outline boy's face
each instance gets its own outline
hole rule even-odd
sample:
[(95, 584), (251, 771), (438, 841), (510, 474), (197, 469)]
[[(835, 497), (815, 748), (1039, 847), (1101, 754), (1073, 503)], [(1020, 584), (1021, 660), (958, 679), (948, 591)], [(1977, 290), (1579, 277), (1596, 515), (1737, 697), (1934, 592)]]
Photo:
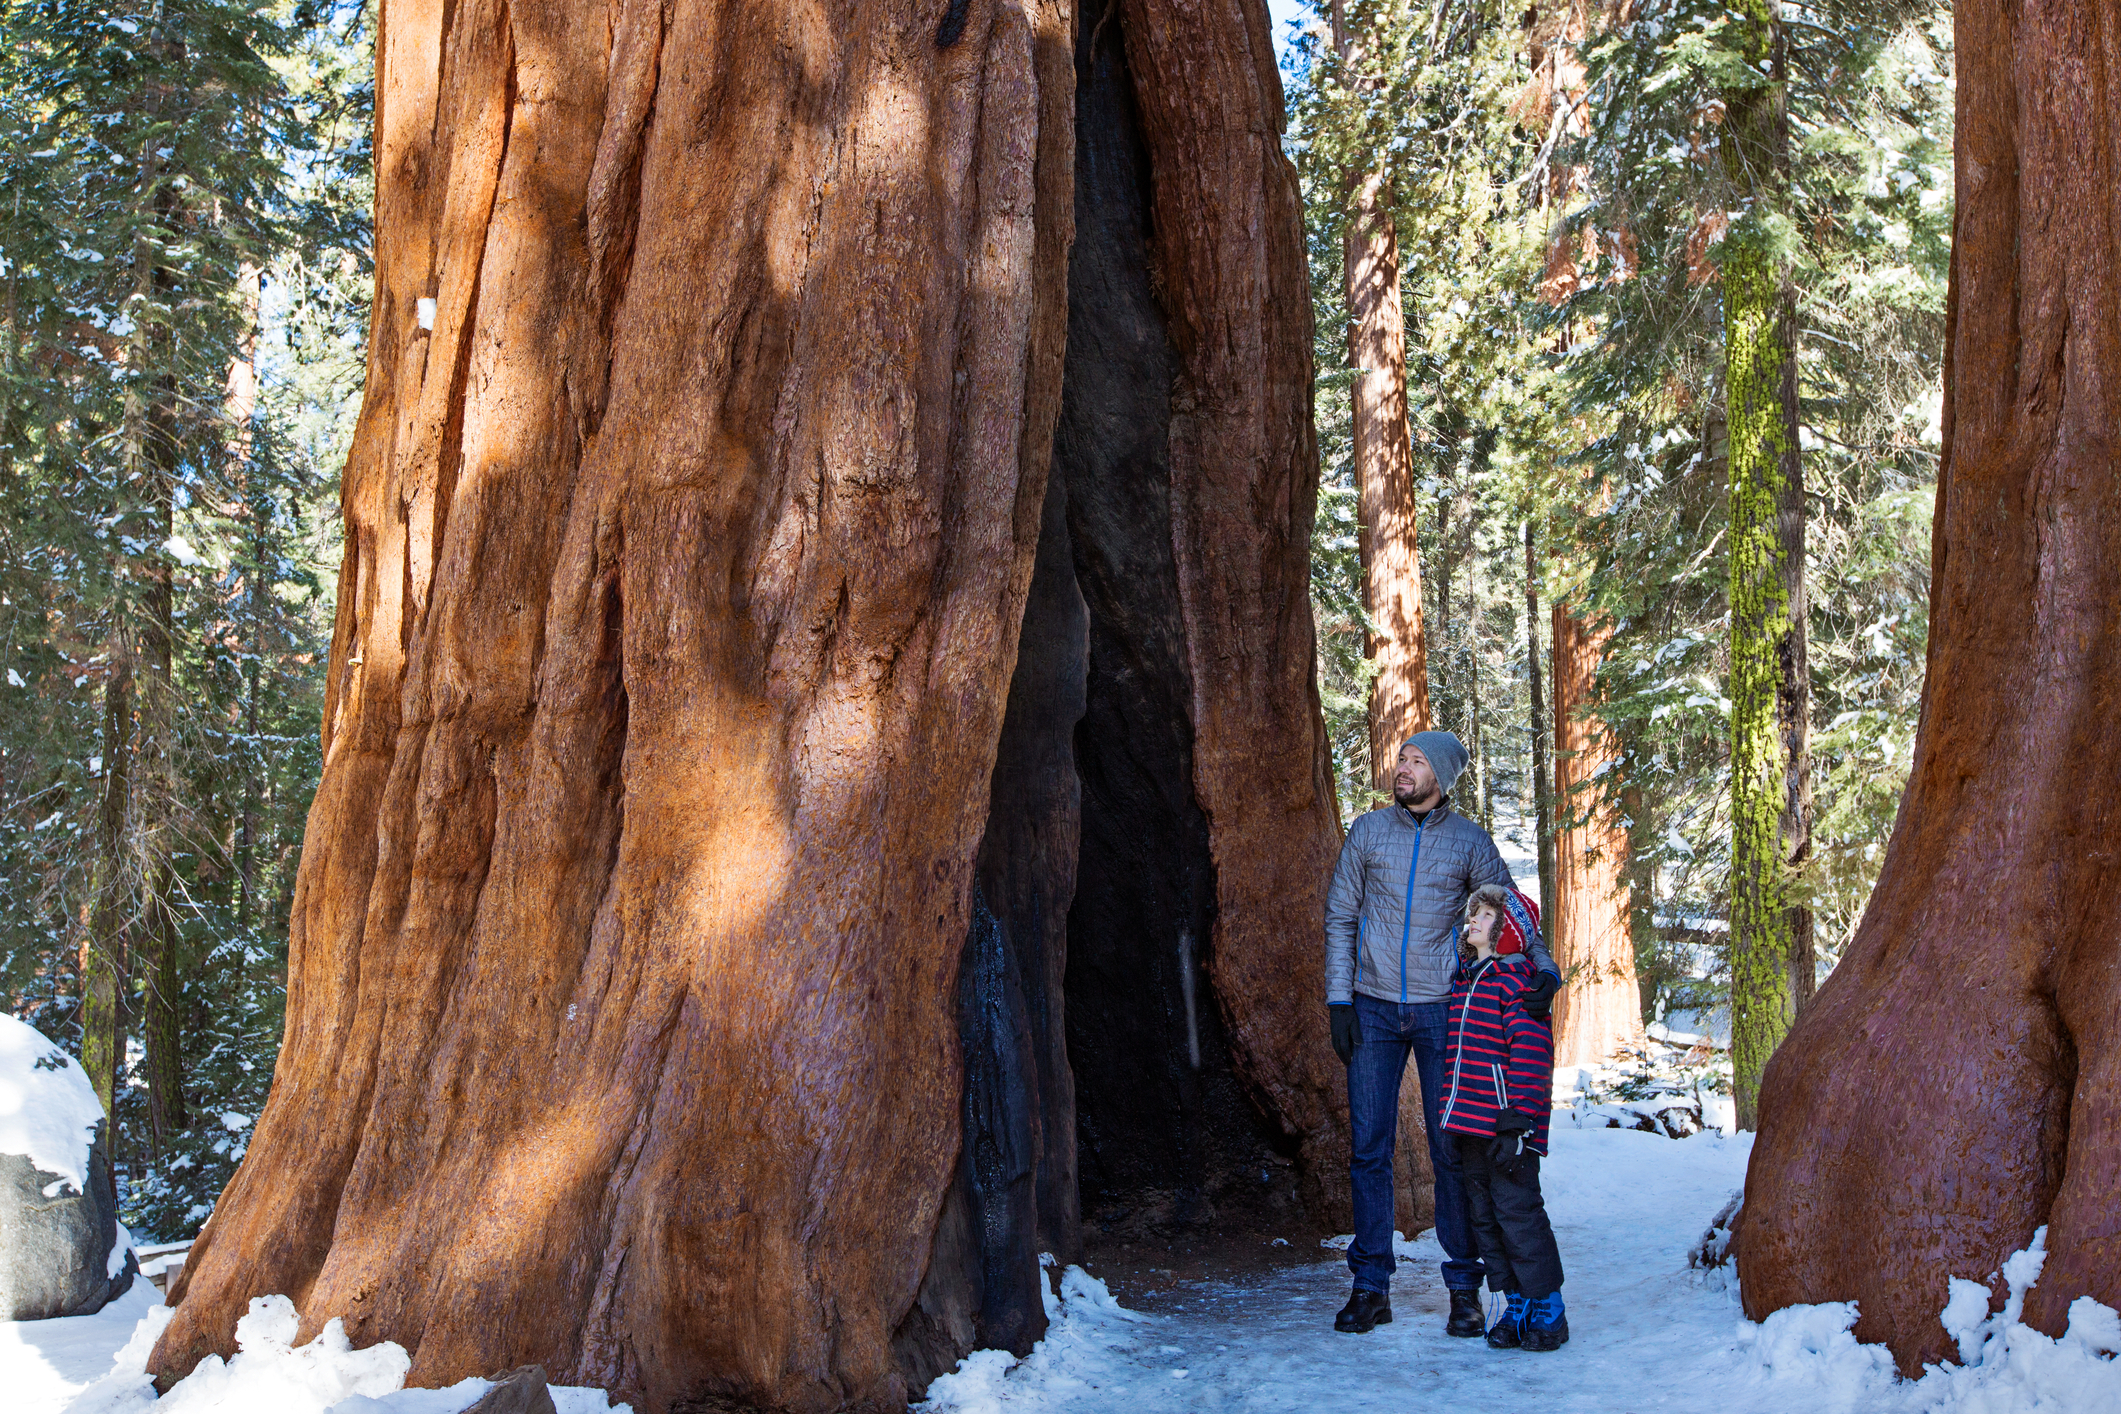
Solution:
[(1464, 935), (1467, 942), (1474, 950), (1476, 957), (1483, 958), (1492, 954), (1499, 923), (1498, 912), (1491, 906), (1483, 905), (1473, 910), (1469, 916)]

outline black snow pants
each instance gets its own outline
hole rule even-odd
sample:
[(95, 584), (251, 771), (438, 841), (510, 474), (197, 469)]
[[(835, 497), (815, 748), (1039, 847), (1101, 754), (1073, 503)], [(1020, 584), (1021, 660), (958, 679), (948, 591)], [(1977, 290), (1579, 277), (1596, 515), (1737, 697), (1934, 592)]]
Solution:
[(1493, 1167), (1489, 1157), (1489, 1139), (1455, 1134), (1465, 1185), (1470, 1221), (1492, 1291), (1519, 1292), (1536, 1301), (1561, 1289), (1563, 1272), (1556, 1241), (1545, 1209), (1538, 1176), (1540, 1158), (1529, 1153), (1514, 1178)]

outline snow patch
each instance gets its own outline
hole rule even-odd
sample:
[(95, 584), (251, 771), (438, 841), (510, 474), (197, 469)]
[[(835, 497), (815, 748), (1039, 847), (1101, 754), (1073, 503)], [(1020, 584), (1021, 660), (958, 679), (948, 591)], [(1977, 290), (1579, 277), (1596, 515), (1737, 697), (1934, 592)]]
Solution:
[(2121, 1315), (2088, 1296), (2073, 1301), (2064, 1335), (2054, 1339), (2020, 1321), (2026, 1294), (2036, 1284), (2044, 1263), (2047, 1228), (2042, 1227), (2029, 1247), (2008, 1258), (2001, 1271), (2008, 1293), (2002, 1310), (1990, 1314), (1990, 1287), (1975, 1281), (1951, 1278), (1940, 1321), (1959, 1346), (1963, 1363), (1929, 1366), (1919, 1381), (1900, 1381), (1885, 1347), (1859, 1344), (1851, 1333), (1859, 1312), (1855, 1302), (1790, 1307), (1772, 1314), (1761, 1325), (1742, 1324), (1738, 1337), (1756, 1383), (1802, 1385), (1808, 1407), (1826, 1411), (1902, 1411), (1913, 1414), (2104, 1414), (2121, 1407)]
[[(1412, 1240), (1395, 1228), (1393, 1235), (1393, 1247), (1395, 1258), (1402, 1261), (1436, 1256), (1441, 1251), (1435, 1242), (1433, 1229), (1425, 1229)], [(1354, 1242), (1354, 1234), (1339, 1234), (1321, 1239), (1319, 1245), (1326, 1249), (1341, 1252), (1347, 1252)]]
[(107, 1277), (114, 1279), (124, 1270), (126, 1257), (133, 1247), (133, 1243), (129, 1230), (120, 1222), (114, 1224), (115, 1230), (114, 1243), (107, 1257)]
[[(0, 1014), (0, 1153), (26, 1155), (35, 1169), (52, 1175), (78, 1192), (85, 1191), (91, 1144), (104, 1112), (84, 1071), (54, 1043), (33, 1028), (11, 1016)], [(54, 1198), (59, 1194), (47, 1186), (45, 1195)]]
[(1883, 1347), (1858, 1343), (1851, 1332), (1858, 1315), (1855, 1302), (1790, 1307), (1773, 1313), (1760, 1325), (1740, 1324), (1737, 1343), (1756, 1382), (1801, 1387), (1808, 1407), (1824, 1414), (1847, 1414), (1859, 1408), (1868, 1408), (1893, 1384), (1893, 1359)]
[[(1021, 1361), (1006, 1350), (979, 1350), (961, 1360), (955, 1370), (939, 1377), (931, 1384), (925, 1401), (911, 1407), (922, 1414), (997, 1414), (1006, 1406), (1025, 1408), (1071, 1395), (1120, 1394), (1123, 1387), (1113, 1387), (1109, 1371), (1116, 1357), (1136, 1351), (1145, 1317), (1121, 1306), (1104, 1283), (1077, 1266), (1068, 1266), (1060, 1277), (1058, 1295), (1047, 1295), (1049, 1323), (1046, 1335)], [(1166, 1380), (1187, 1378), (1188, 1369), (1165, 1365), (1159, 1374)], [(1178, 1347), (1157, 1347), (1153, 1359)]]
[[(330, 1320), (311, 1342), (294, 1345), (301, 1320), (290, 1298), (275, 1295), (254, 1298), (234, 1330), (239, 1353), (227, 1361), (210, 1355), (158, 1400), (145, 1365), (172, 1312), (159, 1304), (148, 1310), (113, 1359), (110, 1373), (81, 1389), (64, 1408), (64, 1414), (181, 1414), (209, 1410), (224, 1414), (457, 1414), (488, 1392), (493, 1382), (474, 1377), (442, 1389), (406, 1389), (403, 1382), (411, 1361), (403, 1346), (388, 1341), (354, 1350), (339, 1318)], [(557, 1386), (550, 1389), (558, 1414), (632, 1414), (629, 1405), (610, 1406), (602, 1390)]]

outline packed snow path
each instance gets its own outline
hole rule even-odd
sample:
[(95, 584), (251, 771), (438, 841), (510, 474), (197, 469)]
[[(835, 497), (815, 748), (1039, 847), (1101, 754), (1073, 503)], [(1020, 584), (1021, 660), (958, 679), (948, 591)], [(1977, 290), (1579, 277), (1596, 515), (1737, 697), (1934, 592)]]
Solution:
[(1443, 1254), (1431, 1236), (1400, 1244), (1391, 1323), (1363, 1336), (1335, 1333), (1332, 1320), (1351, 1286), (1340, 1254), (1321, 1250), (1319, 1263), (1194, 1288), (1180, 1311), (1152, 1317), (1105, 1307), (1080, 1280), (1066, 1294), (1065, 1313), (1040, 1351), (1005, 1373), (1006, 1357), (983, 1352), (932, 1392), (937, 1411), (1301, 1410), (1532, 1409), (1587, 1412), (1700, 1409), (1707, 1369), (1735, 1348), (1740, 1314), (1734, 1286), (1720, 1273), (1691, 1272), (1687, 1256), (1725, 1200), (1742, 1185), (1751, 1137), (1708, 1134), (1680, 1141), (1628, 1129), (1573, 1130), (1562, 1113), (1542, 1177), (1563, 1258), (1571, 1343), (1554, 1353), (1502, 1352), (1442, 1333), (1448, 1303), (1437, 1270)]
[(1743, 1177), (1752, 1137), (1704, 1134), (1681, 1140), (1625, 1129), (1575, 1129), (1559, 1114), (1543, 1179), (1565, 1266), (1570, 1343), (1552, 1354), (1488, 1350), (1484, 1341), (1445, 1337), (1439, 1250), (1431, 1239), (1404, 1244), (1393, 1295), (1394, 1323), (1361, 1336), (1336, 1333), (1330, 1324), (1351, 1283), (1340, 1259), (1187, 1290), (1182, 1308), (1159, 1316), (1121, 1310), (1097, 1280), (1073, 1268), (1064, 1277), (1050, 1334), (1028, 1359), (981, 1351), (933, 1387), (925, 1414), (1083, 1414), (1095, 1411), (1353, 1414), (1357, 1411), (1554, 1411), (1558, 1414), (1636, 1414), (1713, 1409), (1720, 1414), (2112, 1414), (2121, 1408), (2121, 1317), (2085, 1297), (2075, 1304), (2070, 1329), (2059, 1341), (2015, 1323), (2024, 1292), (2038, 1277), (2038, 1246), (2004, 1266), (2013, 1296), (2004, 1310), (1990, 1316), (1986, 1287), (1954, 1282), (1937, 1273), (1938, 1303), (1967, 1363), (1933, 1370), (1917, 1383), (1896, 1379), (1888, 1352), (1853, 1340), (1854, 1307), (1845, 1303), (1792, 1308), (1757, 1326), (1744, 1321), (1730, 1269), (1693, 1271), (1687, 1257)]

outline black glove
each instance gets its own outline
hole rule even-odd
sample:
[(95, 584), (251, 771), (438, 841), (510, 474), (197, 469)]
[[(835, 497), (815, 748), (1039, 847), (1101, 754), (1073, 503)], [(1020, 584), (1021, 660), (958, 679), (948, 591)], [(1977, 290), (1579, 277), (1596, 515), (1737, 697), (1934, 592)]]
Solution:
[(1552, 973), (1541, 971), (1535, 973), (1534, 981), (1521, 993), (1521, 1001), (1526, 1012), (1533, 1017), (1544, 1019), (1549, 1017), (1553, 999), (1561, 984), (1559, 978)]
[(1515, 1179), (1534, 1153), (1527, 1146), (1528, 1136), (1535, 1127), (1534, 1117), (1513, 1109), (1503, 1111), (1496, 1123), (1496, 1133), (1489, 1146), (1489, 1156), (1492, 1167)]
[(1361, 1038), (1360, 1028), (1352, 1003), (1329, 1005), (1332, 1047), (1344, 1066), (1351, 1063), (1353, 1053)]

